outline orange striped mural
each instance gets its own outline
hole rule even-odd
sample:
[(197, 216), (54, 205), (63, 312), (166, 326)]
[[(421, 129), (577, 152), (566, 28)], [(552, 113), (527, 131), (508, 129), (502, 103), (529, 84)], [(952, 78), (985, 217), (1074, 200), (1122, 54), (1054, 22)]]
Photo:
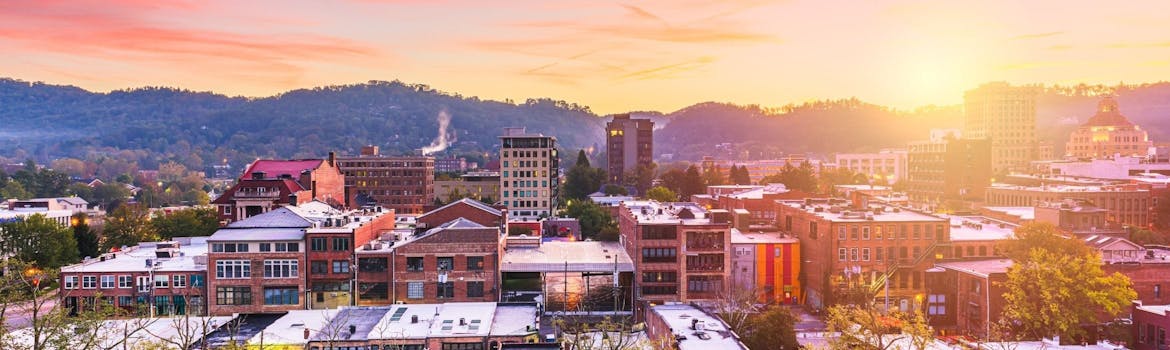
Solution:
[(763, 292), (762, 301), (776, 303), (796, 303), (801, 300), (800, 295), (801, 287), (798, 279), (801, 260), (798, 244), (794, 243), (775, 244), (770, 243), (756, 245), (756, 269), (755, 284)]

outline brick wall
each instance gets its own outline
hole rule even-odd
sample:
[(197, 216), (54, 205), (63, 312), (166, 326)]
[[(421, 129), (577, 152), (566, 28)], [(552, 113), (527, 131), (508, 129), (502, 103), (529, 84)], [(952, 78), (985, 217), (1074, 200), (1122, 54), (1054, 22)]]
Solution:
[(494, 215), (479, 208), (474, 207), (468, 204), (457, 202), (449, 206), (440, 210), (430, 212), (417, 218), (417, 222), (420, 227), (433, 228), (461, 217), (487, 227), (497, 227), (501, 225), (503, 218), (501, 215)]
[[(394, 266), (392, 291), (394, 300), (410, 303), (430, 303), (498, 300), (500, 239), (498, 228), (486, 228), (482, 229), (447, 229), (406, 244), (394, 250)], [(438, 257), (452, 257), (454, 265), (450, 271), (446, 271), (447, 281), (453, 283), (453, 293), (451, 298), (438, 298), (438, 282), (440, 274), (438, 270)], [(483, 282), (483, 297), (467, 297), (468, 282)], [(408, 298), (410, 282), (423, 282), (423, 298)], [(408, 271), (408, 260), (412, 257), (423, 257), (423, 271)], [(483, 270), (471, 270), (468, 265), (468, 256), (483, 257)]]

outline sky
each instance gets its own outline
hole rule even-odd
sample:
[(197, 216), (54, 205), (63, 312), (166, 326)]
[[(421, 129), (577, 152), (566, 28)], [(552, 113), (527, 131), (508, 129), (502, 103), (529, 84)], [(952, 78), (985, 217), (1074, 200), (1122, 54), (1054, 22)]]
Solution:
[(548, 97), (586, 105), (601, 114), (651, 110), (669, 112), (703, 101), (775, 106), (812, 100), (856, 97), (866, 101), (900, 108), (961, 103), (963, 91), (993, 80), (1019, 84), (1134, 83), (1170, 80), (1170, 4), (1160, 1), (810, 1), (678, 0), (617, 2), (589, 0), (523, 1), (376, 0), (305, 1), (0, 0), (0, 76), (104, 91), (147, 86), (163, 86), (255, 97), (268, 96), (293, 89), (381, 80), (425, 84), (443, 91), (496, 100)]

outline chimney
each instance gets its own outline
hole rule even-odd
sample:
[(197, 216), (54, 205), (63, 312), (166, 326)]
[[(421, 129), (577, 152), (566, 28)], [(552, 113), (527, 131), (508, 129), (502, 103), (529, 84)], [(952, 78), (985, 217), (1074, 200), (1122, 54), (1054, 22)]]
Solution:
[(332, 151), (328, 153), (328, 163), (331, 167), (335, 167), (336, 153)]
[(366, 145), (368, 146), (363, 146), (361, 150), (361, 155), (364, 156), (375, 156), (379, 155), (379, 148), (378, 146), (370, 145)]
[(417, 324), (419, 320), (418, 317), (418, 315), (412, 315), (411, 318), (411, 323), (413, 324)]
[(297, 194), (293, 193), (291, 193), (288, 198), (289, 198), (289, 204), (292, 205), (298, 205), (298, 198)]
[(459, 321), (459, 326), (466, 326), (466, 319), (464, 318), (460, 318)]
[(310, 335), (310, 330), (307, 328), (306, 327), (303, 331), (303, 336), (305, 340), (309, 339)]

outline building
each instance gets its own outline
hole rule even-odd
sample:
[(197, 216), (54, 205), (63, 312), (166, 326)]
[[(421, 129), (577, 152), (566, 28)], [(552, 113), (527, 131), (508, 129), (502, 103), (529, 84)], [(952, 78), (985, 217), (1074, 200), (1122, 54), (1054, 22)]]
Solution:
[(309, 309), (330, 309), (351, 305), (383, 305), (391, 303), (388, 297), (388, 283), (361, 284), (356, 282), (359, 271), (372, 272), (380, 267), (382, 272), (388, 271), (385, 262), (361, 260), (356, 257), (354, 250), (395, 230), (396, 218), (394, 211), (377, 207), (346, 211), (336, 210), (321, 202), (312, 202), (298, 206), (286, 207), (314, 225), (305, 230), (305, 260), (309, 268), (305, 274)]
[(665, 305), (654, 305), (648, 310), (646, 318), (646, 330), (647, 336), (651, 341), (666, 344), (665, 348), (683, 350), (748, 350), (727, 324), (717, 317), (704, 311), (700, 308), (692, 305), (672, 303)]
[(937, 329), (945, 330), (949, 334), (968, 334), (984, 340), (991, 332), (991, 325), (1001, 318), (1005, 302), (1002, 296), (1006, 291), (1002, 284), (1007, 281), (1007, 271), (1014, 264), (1011, 260), (999, 258), (976, 260), (940, 262), (928, 274), (928, 289), (925, 293), (926, 297), (927, 318), (931, 325)]
[(984, 190), (991, 182), (991, 142), (985, 139), (970, 139), (943, 137), (921, 142), (910, 143), (907, 158), (908, 165), (907, 194), (911, 203), (938, 206), (954, 200), (970, 202), (983, 200)]
[(306, 308), (306, 296), (308, 292), (304, 270), (306, 254), (305, 232), (315, 225), (289, 208), (281, 207), (225, 226), (206, 239), (210, 248), (207, 254), (207, 265), (215, 269), (208, 273), (208, 292), (212, 297), (209, 304), (209, 313), (213, 315), (228, 315), (238, 313), (276, 313)]
[(1042, 161), (1034, 163), (1034, 172), (1043, 175), (1059, 175), (1098, 179), (1121, 180), (1130, 180), (1136, 177), (1153, 175), (1154, 174), (1163, 176), (1170, 175), (1170, 163), (1162, 162), (1149, 162), (1144, 157), (1124, 156), (1116, 156), (1107, 158), (1096, 158), (1085, 160), (1072, 160)]
[(71, 221), (74, 214), (73, 210), (67, 209), (51, 210), (46, 208), (28, 207), (18, 207), (13, 209), (0, 209), (0, 223), (21, 221), (30, 216), (38, 214), (43, 215), (50, 220), (55, 222), (63, 226), (67, 226), (71, 225)]
[(1065, 151), (1066, 156), (1074, 158), (1111, 158), (1117, 156), (1126, 156), (1147, 157), (1153, 144), (1149, 139), (1146, 131), (1139, 126), (1129, 121), (1125, 116), (1120, 113), (1117, 101), (1107, 95), (1099, 102), (1096, 113), (1071, 133)]
[(540, 300), (544, 302), (546, 312), (563, 311), (631, 311), (634, 304), (631, 293), (634, 276), (634, 264), (619, 242), (585, 241), (550, 241), (533, 244), (515, 244), (510, 240), (500, 265), (504, 288), (502, 300)]
[(1170, 332), (1170, 305), (1135, 302), (1133, 306), (1132, 317), (1133, 324), (1132, 329), (1132, 334), (1134, 342), (1132, 349), (1139, 350), (1157, 350), (1166, 349), (1170, 342), (1167, 337)]
[(661, 203), (654, 201), (623, 201), (618, 221), (623, 247), (634, 263), (636, 273), (641, 276), (634, 281), (635, 299), (644, 304), (662, 304), (666, 302), (683, 302), (714, 299), (727, 291), (730, 284), (731, 249), (730, 216), (725, 210), (719, 215), (713, 215), (694, 203)]
[(502, 247), (501, 232), (498, 227), (490, 227), (460, 218), (404, 239), (389, 247), (392, 251), (393, 284), (391, 293), (395, 302), (416, 303), (467, 302), (495, 301), (500, 299), (499, 264)]
[(346, 205), (345, 182), (344, 177), (336, 164), (335, 154), (331, 153), (327, 159), (277, 160), (256, 160), (246, 168), (245, 172), (233, 186), (210, 203), (217, 209), (222, 226), (273, 210), (285, 205), (298, 205), (317, 200), (327, 203), (332, 206), (339, 207)]
[(761, 294), (761, 302), (791, 304), (801, 300), (800, 295), (802, 288), (799, 281), (801, 261), (799, 239), (774, 233), (745, 232), (732, 228), (731, 233), (731, 245), (734, 252), (731, 273), (733, 286), (736, 290), (755, 291)]
[(1034, 207), (1033, 216), (1035, 221), (1051, 223), (1066, 233), (1079, 237), (1094, 235), (1101, 236), (1128, 237), (1128, 233), (1122, 225), (1109, 221), (1109, 210), (1097, 206), (1090, 202), (1083, 200), (1068, 199), (1063, 201), (1051, 202), (1041, 202)]
[(975, 260), (1001, 257), (998, 247), (1001, 241), (1014, 239), (1014, 232), (1019, 225), (989, 217), (981, 216), (942, 216), (950, 221), (950, 249), (939, 249), (936, 256), (943, 259), (966, 260)]
[(505, 135), (501, 136), (501, 174), (500, 199), (509, 211), (509, 216), (519, 220), (529, 220), (553, 215), (557, 204), (559, 184), (559, 159), (555, 137), (526, 133), (524, 128), (505, 128)]
[(461, 173), (468, 170), (468, 165), (466, 158), (460, 157), (459, 158), (452, 157), (448, 158), (440, 158), (434, 160), (434, 173)]
[(965, 122), (964, 135), (969, 138), (990, 140), (991, 164), (991, 171), (995, 174), (1016, 170), (1026, 169), (1031, 161), (1036, 160), (1039, 146), (1036, 130), (1036, 103), (1037, 89), (1030, 87), (1015, 87), (1003, 82), (985, 84), (964, 94), (965, 106)]
[(421, 231), (439, 226), (457, 219), (462, 219), (474, 222), (485, 227), (496, 227), (506, 230), (507, 212), (472, 199), (464, 198), (423, 214), (415, 218), (416, 228)]
[(316, 350), (341, 349), (392, 349), (413, 350), (432, 349), (455, 350), (477, 350), (498, 349), (505, 345), (535, 342), (538, 337), (540, 317), (536, 303), (483, 303), (412, 304), (374, 307), (349, 307), (338, 310), (323, 329), (312, 335), (305, 349)]
[[(776, 213), (774, 204), (776, 200), (788, 200), (809, 198), (811, 194), (796, 190), (790, 190), (783, 184), (778, 183), (756, 186), (752, 188), (728, 194), (712, 196), (711, 208), (723, 209), (730, 211), (743, 210), (747, 211), (749, 218), (745, 223), (735, 219), (735, 226), (743, 230), (751, 229), (774, 231)], [(714, 192), (709, 189), (709, 193)]]
[(847, 169), (864, 175), (874, 183), (881, 185), (891, 185), (907, 178), (908, 170), (908, 153), (906, 149), (884, 149), (876, 153), (844, 153), (836, 154), (835, 161), (838, 167)]
[(72, 214), (83, 213), (88, 213), (88, 202), (79, 197), (60, 197), (56, 198), (36, 198), (24, 200), (15, 199), (7, 201), (9, 210), (18, 210), (22, 209), (26, 210), (37, 209), (41, 209), (47, 211), (52, 211), (69, 210)]
[(950, 224), (947, 219), (887, 205), (868, 203), (863, 195), (852, 203), (839, 199), (806, 199), (802, 201), (777, 201), (777, 221), (782, 231), (800, 240), (800, 256), (804, 257), (804, 296), (808, 305), (822, 307), (839, 303), (853, 297), (869, 298), (880, 295), (888, 300), (891, 306), (906, 310), (917, 295), (923, 293), (923, 272), (933, 265), (937, 253), (946, 251), (950, 242)]
[(500, 194), (501, 176), (499, 172), (489, 171), (478, 171), (461, 175), (459, 180), (438, 180), (434, 181), (434, 197), (437, 201), (448, 202), (452, 202), (462, 198), (468, 198), (488, 203), (496, 203)]
[(434, 171), (435, 158), (423, 156), (399, 156), (395, 157), (379, 155), (378, 146), (365, 146), (358, 157), (341, 157), (337, 159), (338, 167), (345, 176), (345, 186), (355, 205), (376, 204), (393, 210), (399, 214), (421, 214), (425, 207), (431, 205), (435, 198)]
[(625, 173), (632, 172), (639, 166), (649, 166), (653, 160), (653, 134), (654, 122), (649, 119), (637, 119), (631, 118), (630, 114), (616, 114), (606, 125), (606, 136), (608, 155), (608, 171), (610, 183), (623, 184)]
[(986, 189), (986, 205), (1015, 207), (1028, 206), (1038, 206), (1044, 203), (1058, 203), (1066, 200), (1085, 201), (1108, 211), (1106, 221), (1113, 224), (1146, 227), (1150, 224), (1150, 214), (1152, 206), (1151, 191), (1140, 186), (1131, 184), (1095, 186), (1062, 185), (1025, 186), (1001, 184), (994, 184)]
[(207, 315), (207, 241), (205, 237), (182, 238), (167, 242), (146, 242), (114, 252), (105, 253), (96, 258), (88, 258), (80, 263), (62, 267), (59, 276), (61, 289), (60, 302), (71, 315), (82, 309), (94, 306), (96, 302), (103, 302), (140, 315)]

